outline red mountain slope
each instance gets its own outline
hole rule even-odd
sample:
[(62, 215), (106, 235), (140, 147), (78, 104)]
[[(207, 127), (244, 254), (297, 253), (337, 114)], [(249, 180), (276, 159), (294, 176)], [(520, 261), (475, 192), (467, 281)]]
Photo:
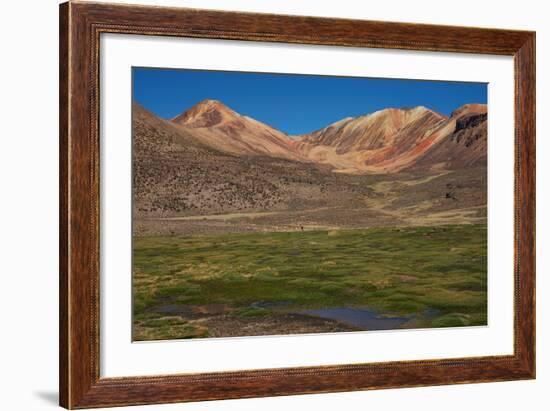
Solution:
[(452, 112), (450, 122), (455, 125), (453, 132), (447, 135), (436, 144), (432, 145), (414, 164), (414, 168), (447, 169), (453, 169), (485, 165), (487, 164), (487, 107), (484, 105), (466, 105)]
[(217, 100), (204, 100), (188, 110), (172, 119), (172, 122), (184, 130), (193, 132), (201, 142), (215, 149), (225, 152), (240, 155), (261, 155), (298, 160), (304, 160), (294, 149), (292, 140), (285, 134), (265, 124), (246, 116), (241, 115)]
[(296, 143), (297, 150), (313, 161), (324, 163), (334, 166), (337, 171), (357, 173), (364, 172), (392, 172), (400, 170), (410, 163), (446, 131), (445, 127), (446, 117), (423, 107), (416, 107), (411, 109), (398, 109), (392, 108), (379, 111), (368, 115), (342, 121), (310, 134), (302, 136)]

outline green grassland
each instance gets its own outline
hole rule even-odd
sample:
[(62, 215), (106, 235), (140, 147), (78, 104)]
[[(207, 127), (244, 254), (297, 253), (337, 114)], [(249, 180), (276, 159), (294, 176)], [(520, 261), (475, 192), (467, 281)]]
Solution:
[[(330, 307), (368, 307), (386, 315), (414, 315), (431, 309), (438, 314), (424, 320), (420, 317), (408, 324), (407, 328), (485, 325), (487, 320), (487, 225), (435, 226), (324, 231), (231, 233), (208, 236), (164, 236), (134, 237), (133, 274), (134, 340), (205, 337), (212, 335), (207, 322), (184, 314), (186, 307), (207, 312), (210, 305), (223, 306), (226, 318), (264, 318), (284, 312), (295, 312), (306, 309)], [(182, 308), (182, 312), (163, 312), (156, 308), (165, 305)], [(269, 302), (259, 306), (256, 302)]]

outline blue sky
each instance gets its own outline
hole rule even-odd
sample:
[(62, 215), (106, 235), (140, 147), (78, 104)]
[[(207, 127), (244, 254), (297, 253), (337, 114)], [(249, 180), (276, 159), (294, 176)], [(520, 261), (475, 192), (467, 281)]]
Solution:
[(274, 74), (176, 69), (133, 68), (133, 99), (162, 118), (172, 118), (204, 99), (217, 99), (241, 114), (249, 116), (290, 134), (299, 134), (313, 131), (346, 117), (354, 117), (390, 107), (408, 107), (421, 105), (446, 115), (465, 103), (487, 103), (487, 84), (458, 82), (386, 79), (285, 74)]

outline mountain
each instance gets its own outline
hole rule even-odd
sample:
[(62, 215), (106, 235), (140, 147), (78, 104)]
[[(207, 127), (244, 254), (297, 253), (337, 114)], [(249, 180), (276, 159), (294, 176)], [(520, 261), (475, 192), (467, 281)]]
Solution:
[[(358, 186), (355, 180), (361, 176), (335, 174), (324, 168), (307, 161), (296, 161), (276, 156), (256, 155), (239, 155), (215, 148), (205, 143), (201, 128), (183, 127), (171, 121), (161, 119), (138, 104), (134, 104), (132, 128), (133, 144), (133, 213), (136, 218), (178, 215), (214, 214), (249, 211), (267, 211), (327, 207), (344, 202), (349, 205), (357, 195), (364, 195), (371, 191), (366, 185)], [(188, 116), (188, 122), (194, 117)]]
[(368, 115), (352, 118), (347, 118), (315, 132), (304, 135), (297, 139), (295, 145), (300, 153), (313, 161), (331, 165), (339, 172), (391, 172), (398, 171), (413, 161), (423, 149), (448, 130), (445, 127), (446, 117), (419, 105), (419, 107), (407, 109), (388, 108)]
[(467, 104), (457, 109), (448, 117), (422, 106), (410, 108), (388, 108), (367, 115), (346, 118), (311, 133), (292, 137), (265, 124), (236, 112), (217, 100), (204, 100), (170, 120), (163, 120), (137, 106), (136, 111), (149, 118), (149, 123), (158, 129), (155, 133), (173, 134), (185, 149), (211, 150), (240, 157), (264, 157), (277, 158), (307, 163), (339, 173), (356, 174), (384, 174), (421, 169), (447, 170), (487, 165), (487, 106), (479, 104)]
[(378, 111), (374, 113), (354, 118), (346, 118), (313, 133), (304, 135), (300, 140), (302, 143), (327, 145), (334, 147), (337, 154), (344, 154), (351, 151), (375, 150), (399, 143), (404, 136), (399, 134), (406, 125), (418, 121), (423, 121), (419, 128), (426, 128), (430, 126), (430, 122), (435, 124), (446, 117), (422, 107), (417, 107), (412, 109), (400, 109), (390, 108)]
[(186, 132), (192, 132), (200, 142), (210, 147), (223, 152), (239, 155), (256, 155), (267, 156), (297, 160), (302, 160), (306, 159), (293, 149), (293, 141), (284, 133), (256, 120), (238, 113), (216, 100), (203, 100), (193, 107), (172, 119), (172, 123), (178, 126)]
[(454, 111), (451, 115), (449, 122), (454, 125), (454, 130), (424, 152), (422, 156), (418, 158), (415, 164), (415, 168), (445, 169), (455, 169), (476, 166), (487, 166), (487, 109), (486, 105), (473, 104), (468, 104)]
[[(254, 149), (244, 150), (223, 128), (243, 124), (247, 133), (254, 121), (216, 103), (213, 109), (198, 106), (171, 120), (164, 120), (135, 103), (132, 114), (133, 198), (134, 232), (139, 233), (199, 233), (229, 230), (293, 230), (305, 225), (310, 228), (372, 226), (434, 222), (432, 213), (444, 213), (455, 208), (468, 209), (468, 222), (484, 218), (482, 206), (486, 203), (486, 108), (482, 106), (463, 106), (447, 118), (424, 108), (384, 110), (371, 115), (345, 119), (285, 146), (256, 144), (265, 150)], [(340, 163), (317, 158), (315, 153), (323, 151), (332, 153)], [(227, 214), (232, 222), (205, 219), (201, 216)], [(292, 155), (282, 156), (275, 150), (281, 147), (287, 148)], [(404, 170), (408, 173), (392, 173), (388, 170)], [(223, 144), (224, 138), (232, 144)]]
[(457, 109), (448, 117), (421, 106), (404, 109), (389, 108), (364, 116), (344, 119), (315, 132), (296, 137), (295, 146), (300, 154), (312, 161), (332, 166), (336, 172), (351, 173), (390, 173), (421, 168), (451, 169), (486, 164), (487, 134), (487, 105), (475, 104), (467, 104)]
[(154, 153), (159, 154), (159, 153), (183, 151), (189, 152), (212, 151), (210, 147), (201, 142), (193, 133), (179, 127), (170, 121), (161, 119), (138, 104), (134, 102), (132, 108), (133, 126), (133, 154), (139, 156)]

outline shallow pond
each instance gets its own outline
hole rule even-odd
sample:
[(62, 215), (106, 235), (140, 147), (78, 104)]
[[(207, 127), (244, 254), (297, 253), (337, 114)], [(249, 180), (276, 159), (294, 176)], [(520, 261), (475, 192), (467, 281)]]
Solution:
[[(302, 314), (329, 319), (339, 321), (361, 329), (370, 330), (386, 330), (397, 329), (416, 316), (391, 317), (381, 315), (374, 310), (366, 308), (324, 308), (299, 311)], [(431, 312), (422, 313), (422, 317), (431, 317), (436, 314)]]

